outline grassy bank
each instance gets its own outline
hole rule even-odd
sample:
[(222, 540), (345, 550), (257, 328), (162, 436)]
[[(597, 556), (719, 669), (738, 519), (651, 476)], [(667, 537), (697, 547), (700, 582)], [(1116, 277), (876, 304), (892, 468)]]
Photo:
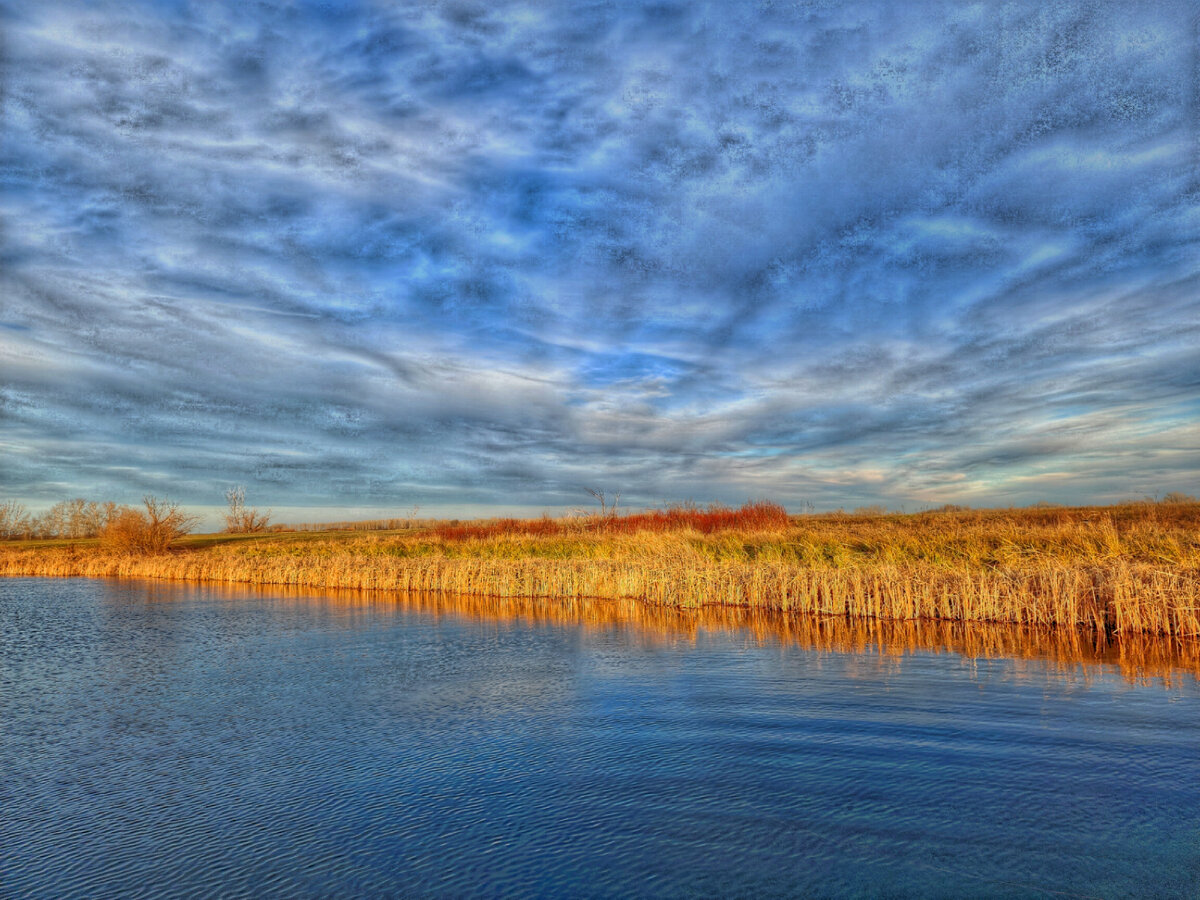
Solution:
[(1084, 626), (1098, 631), (1200, 636), (1200, 504), (1143, 504), (1109, 507), (934, 512), (911, 515), (828, 515), (788, 518), (764, 504), (746, 508), (743, 516), (689, 510), (629, 517), (446, 524), (394, 532), (198, 536), (182, 542), (172, 552), (154, 555), (117, 553), (90, 542), (0, 545), (0, 575), (120, 576), (506, 597), (613, 598), (679, 608), (713, 604), (872, 619), (1004, 622), (1032, 626)]

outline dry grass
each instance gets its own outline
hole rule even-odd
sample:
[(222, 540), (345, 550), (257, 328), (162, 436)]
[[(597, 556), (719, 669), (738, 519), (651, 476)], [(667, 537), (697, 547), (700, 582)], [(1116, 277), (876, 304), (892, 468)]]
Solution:
[[(285, 534), (236, 539), (200, 538), (171, 553), (146, 556), (113, 553), (84, 543), (43, 546), (0, 545), (0, 574), (122, 576), (337, 588), (372, 589), (510, 598), (613, 598), (666, 607), (740, 606), (763, 610), (798, 611), (842, 618), (1012, 623), (1028, 627), (1081, 626), (1102, 633), (1147, 633), (1183, 637), (1200, 636), (1200, 504), (1132, 504), (1114, 507), (932, 512), (914, 515), (840, 514), (781, 519), (770, 504), (753, 504), (738, 510), (688, 510), (630, 516), (556, 520), (547, 519), (362, 534)], [(725, 520), (699, 518), (715, 513), (729, 514)]]

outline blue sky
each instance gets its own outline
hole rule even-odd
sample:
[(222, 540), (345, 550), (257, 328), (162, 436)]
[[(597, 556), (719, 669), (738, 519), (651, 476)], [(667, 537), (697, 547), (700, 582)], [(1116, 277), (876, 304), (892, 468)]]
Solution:
[(588, 504), (584, 485), (622, 491), (629, 505), (775, 498), (792, 508), (1099, 501), (1200, 488), (1200, 69), (1196, 14), (1191, 3), (266, 3), (43, 2), (4, 4), (0, 366), (0, 487), (35, 508), (73, 495), (131, 501), (150, 491), (203, 507), (240, 482), (252, 501), (288, 515), (407, 509), (460, 516)]

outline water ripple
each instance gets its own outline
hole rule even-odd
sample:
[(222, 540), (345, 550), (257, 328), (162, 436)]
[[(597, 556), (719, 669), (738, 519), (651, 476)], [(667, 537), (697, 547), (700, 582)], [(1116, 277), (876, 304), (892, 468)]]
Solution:
[(352, 604), (179, 586), (14, 579), (0, 582), (0, 895), (18, 897), (164, 897), (565, 895), (578, 896), (1044, 896), (1046, 892), (1096, 896), (1195, 897), (1200, 893), (1200, 693), (1193, 679), (1137, 684), (1113, 666), (1082, 671), (1036, 660), (947, 654), (929, 647), (886, 659), (869, 647), (842, 649), (750, 640), (739, 626), (666, 641), (626, 622), (590, 627), (561, 621), (501, 620), (469, 612), (381, 601)]

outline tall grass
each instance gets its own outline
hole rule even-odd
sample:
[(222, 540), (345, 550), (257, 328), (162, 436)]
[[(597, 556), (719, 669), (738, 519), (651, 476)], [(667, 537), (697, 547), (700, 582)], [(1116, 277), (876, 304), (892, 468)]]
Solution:
[(1200, 636), (1200, 504), (1133, 504), (1122, 507), (933, 512), (914, 515), (836, 514), (788, 519), (769, 504), (752, 504), (739, 510), (697, 510), (569, 519), (508, 520), (465, 526), (441, 525), (399, 533), (277, 535), (182, 544), (179, 552), (151, 555), (118, 554), (84, 544), (0, 549), (0, 574), (107, 575), (519, 598), (615, 598), (668, 607), (728, 605), (848, 618), (1012, 623), (1029, 627), (1080, 626), (1102, 633), (1151, 633), (1182, 637)]

